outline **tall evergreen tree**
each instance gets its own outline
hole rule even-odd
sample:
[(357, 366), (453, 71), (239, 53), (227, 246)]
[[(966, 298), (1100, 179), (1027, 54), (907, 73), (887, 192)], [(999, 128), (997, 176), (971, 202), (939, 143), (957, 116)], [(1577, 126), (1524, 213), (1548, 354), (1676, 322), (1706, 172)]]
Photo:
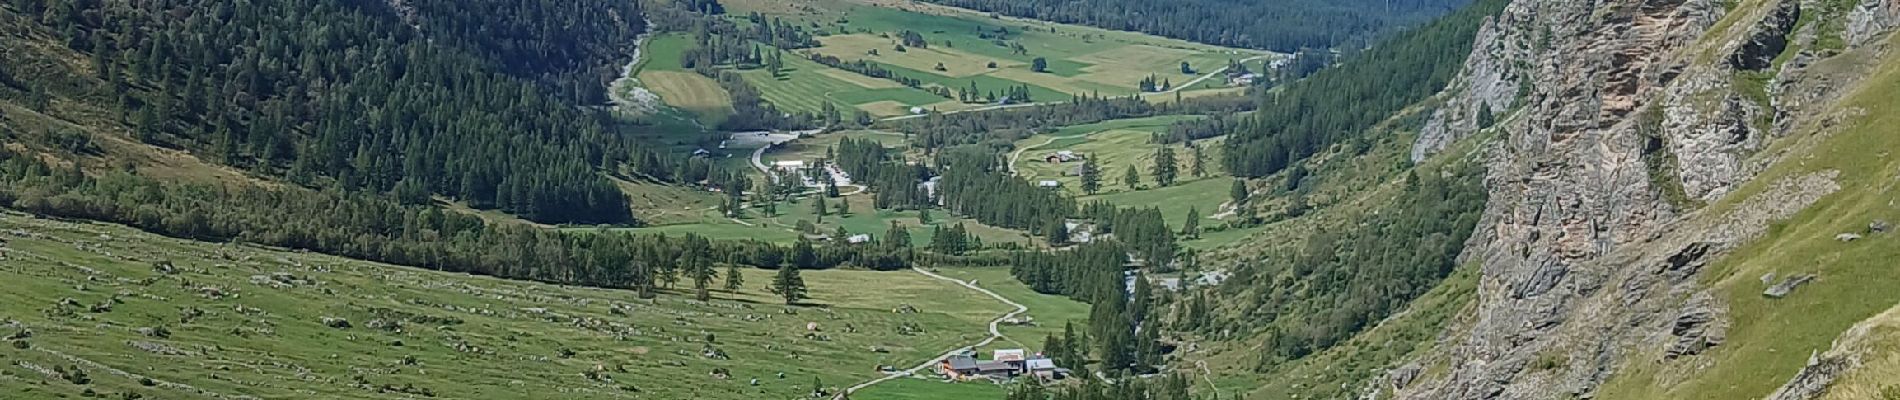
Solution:
[(1140, 187), (1140, 177), (1134, 165), (1130, 165), (1126, 167), (1123, 179), (1123, 183), (1131, 190), (1138, 190)]
[(1197, 207), (1191, 207), (1183, 222), (1182, 236), (1192, 239), (1198, 239), (1200, 235), (1199, 221), (1201, 217)]
[(1098, 193), (1101, 188), (1101, 174), (1100, 167), (1097, 163), (1094, 155), (1090, 155), (1085, 158), (1083, 163), (1080, 167), (1079, 175), (1081, 188), (1084, 193), (1092, 195)]
[(795, 265), (788, 265), (780, 268), (769, 287), (771, 292), (782, 297), (787, 305), (793, 305), (806, 298), (807, 289), (800, 273), (800, 268)]
[(725, 278), (724, 289), (729, 293), (736, 293), (743, 288), (744, 282), (743, 274), (737, 264), (729, 264), (725, 272)]
[(1172, 186), (1178, 175), (1178, 162), (1174, 149), (1169, 146), (1163, 146), (1157, 149), (1153, 158), (1154, 164), (1152, 170), (1152, 174), (1157, 185), (1163, 187)]
[(1190, 145), (1192, 159), (1191, 162), (1191, 172), (1192, 176), (1198, 178), (1206, 176), (1207, 172), (1205, 166), (1206, 160), (1202, 146), (1198, 145)]

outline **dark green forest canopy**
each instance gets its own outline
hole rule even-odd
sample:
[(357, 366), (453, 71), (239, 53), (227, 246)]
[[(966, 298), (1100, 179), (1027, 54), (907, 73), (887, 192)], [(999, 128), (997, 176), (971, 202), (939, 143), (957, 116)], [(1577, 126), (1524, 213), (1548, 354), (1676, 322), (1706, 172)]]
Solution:
[(1066, 0), (926, 0), (937, 3), (1021, 17), (1119, 30), (1134, 31), (1210, 44), (1291, 52), (1307, 47), (1327, 48), (1361, 42), (1370, 37), (1427, 21), (1467, 4), (1469, 0)]
[(11, 1), (12, 10), (56, 33), (58, 42), (90, 58), (92, 76), (69, 85), (47, 85), (52, 96), (97, 104), (134, 129), (134, 138), (149, 145), (184, 149), (206, 159), (311, 188), (393, 194), (410, 202), (424, 202), (433, 194), (547, 223), (634, 223), (625, 197), (603, 176), (611, 174), (673, 182), (734, 182), (702, 161), (652, 151), (611, 127), (603, 114), (587, 107), (604, 102), (604, 86), (644, 28), (637, 2), (598, 0), (560, 1), (424, 1), (410, 2), (286, 0), (177, 0), (134, 4), (93, 0)]
[(1334, 145), (1364, 138), (1369, 128), (1442, 90), (1462, 68), (1477, 30), (1484, 20), (1499, 12), (1509, 2), (1502, 0), (1482, 0), (1469, 7), (1378, 45), (1336, 67), (1326, 69), (1286, 86), (1282, 90), (1263, 94), (1259, 108), (1251, 117), (1237, 120), (1224, 158), (1230, 172), (1240, 177), (1263, 177), (1280, 171)]

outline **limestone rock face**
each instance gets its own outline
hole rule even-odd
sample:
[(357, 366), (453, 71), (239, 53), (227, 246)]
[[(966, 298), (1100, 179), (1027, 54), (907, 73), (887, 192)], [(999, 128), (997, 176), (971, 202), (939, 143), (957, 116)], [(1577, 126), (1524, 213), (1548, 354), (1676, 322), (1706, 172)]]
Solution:
[(1891, 31), (1900, 25), (1900, 1), (1890, 0), (1862, 0), (1849, 16), (1845, 38), (1850, 43), (1854, 45), (1867, 45), (1881, 35)]
[[(1729, 10), (1717, 0), (1517, 0), (1481, 29), (1463, 73), (1439, 98), (1443, 103), (1419, 135), (1411, 156), (1420, 160), (1477, 131), (1476, 114), (1490, 106), (1500, 123), (1486, 148), (1488, 205), (1463, 257), (1482, 265), (1477, 304), (1465, 324), (1448, 333), (1424, 359), (1451, 367), (1448, 373), (1407, 379), (1405, 385), (1381, 385), (1401, 399), (1535, 399), (1588, 398), (1627, 361), (1678, 362), (1693, 371), (1692, 358), (1723, 343), (1728, 320), (1722, 296), (1710, 294), (1697, 278), (1705, 265), (1840, 187), (1828, 172), (1786, 178), (1716, 214), (1700, 205), (1722, 200), (1778, 158), (1762, 151), (1799, 124), (1827, 126), (1809, 116), (1855, 84), (1854, 66), (1828, 65), (1835, 54), (1787, 51), (1814, 43), (1820, 35), (1796, 24), (1813, 0), (1770, 0), (1758, 6)], [(1847, 49), (1893, 30), (1895, 1), (1866, 0), (1853, 10)], [(1532, 364), (1553, 354), (1568, 362), (1554, 368)], [(1736, 23), (1717, 31), (1717, 21), (1726, 18)]]

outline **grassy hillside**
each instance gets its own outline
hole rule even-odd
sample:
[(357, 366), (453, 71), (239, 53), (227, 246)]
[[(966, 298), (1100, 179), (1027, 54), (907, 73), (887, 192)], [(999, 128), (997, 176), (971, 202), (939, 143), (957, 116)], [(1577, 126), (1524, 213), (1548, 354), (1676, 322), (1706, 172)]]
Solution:
[[(843, 386), (877, 376), (874, 365), (913, 365), (982, 334), (984, 322), (1005, 310), (1001, 304), (957, 286), (909, 272), (807, 271), (815, 306), (783, 309), (763, 290), (770, 271), (748, 270), (746, 289), (702, 304), (674, 294), (643, 301), (626, 292), (525, 283), (434, 272), (234, 244), (215, 244), (162, 238), (113, 225), (61, 222), (6, 212), (0, 216), (0, 275), (10, 289), (0, 294), (0, 332), (9, 336), (0, 373), (1, 398), (43, 398), (136, 393), (149, 398), (198, 398), (245, 395), (273, 398), (409, 398), (421, 393), (446, 398), (663, 398), (744, 399), (802, 397), (815, 377), (828, 386)], [(922, 313), (892, 314), (901, 303), (915, 305)], [(922, 334), (898, 334), (899, 325), (922, 327)], [(326, 326), (325, 318), (347, 319), (349, 327)], [(729, 380), (709, 375), (716, 368), (731, 370)], [(865, 281), (879, 281), (878, 290), (865, 291)], [(710, 347), (730, 359), (702, 355)], [(806, 323), (819, 323), (821, 332), (806, 332)]]
[[(1900, 164), (1892, 155), (1900, 146), (1893, 140), (1892, 127), (1900, 121), (1900, 63), (1888, 58), (1845, 100), (1828, 114), (1845, 118), (1838, 127), (1812, 126), (1803, 128), (1804, 135), (1784, 141), (1764, 154), (1790, 154), (1752, 181), (1709, 209), (1714, 215), (1743, 206), (1739, 203), (1790, 179), (1839, 173), (1831, 178), (1842, 188), (1788, 219), (1772, 226), (1767, 236), (1754, 241), (1716, 263), (1704, 275), (1706, 283), (1724, 292), (1733, 324), (1724, 343), (1711, 351), (1706, 366), (1682, 382), (1658, 381), (1657, 368), (1671, 368), (1672, 364), (1634, 363), (1604, 386), (1602, 398), (1758, 398), (1767, 396), (1805, 366), (1812, 351), (1826, 352), (1852, 326), (1867, 321), (1878, 327), (1872, 335), (1890, 337), (1893, 328), (1891, 309), (1900, 303), (1900, 291), (1893, 290), (1892, 282), (1900, 282), (1900, 272), (1890, 262), (1900, 255), (1892, 234), (1869, 234), (1866, 239), (1846, 243), (1834, 239), (1838, 233), (1866, 233), (1872, 220), (1900, 221), (1900, 210), (1890, 200), (1900, 193), (1891, 176)], [(1900, 393), (1900, 385), (1890, 379), (1896, 370), (1891, 338), (1871, 352), (1870, 365), (1830, 390), (1832, 398), (1874, 398), (1876, 392)], [(1819, 276), (1787, 298), (1773, 299), (1761, 295), (1765, 287), (1758, 278), (1768, 273), (1784, 276), (1807, 273)], [(1871, 61), (1851, 54), (1848, 62)], [(1888, 37), (1888, 45), (1900, 43), (1900, 37)]]

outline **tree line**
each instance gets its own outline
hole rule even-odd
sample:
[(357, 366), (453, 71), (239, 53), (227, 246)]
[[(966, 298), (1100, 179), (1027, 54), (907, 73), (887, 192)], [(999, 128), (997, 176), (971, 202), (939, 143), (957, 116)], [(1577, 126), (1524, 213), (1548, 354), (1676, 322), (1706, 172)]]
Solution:
[(1466, 4), (1470, 0), (1292, 0), (1278, 1), (1212, 0), (927, 0), (936, 3), (1033, 19), (1144, 33), (1211, 44), (1292, 52), (1302, 47), (1352, 47), (1368, 38), (1396, 29), (1428, 21)]
[(1137, 118), (1161, 115), (1234, 113), (1252, 109), (1256, 102), (1243, 96), (1213, 96), (1189, 99), (1174, 103), (1154, 104), (1138, 97), (1104, 97), (1089, 95), (1076, 95), (1066, 102), (968, 113), (938, 114), (890, 123), (890, 128), (910, 133), (913, 146), (930, 151), (956, 145), (978, 144), (997, 149), (1005, 148), (1016, 140), (1032, 135), (1042, 129), (1091, 123), (1117, 119)]

